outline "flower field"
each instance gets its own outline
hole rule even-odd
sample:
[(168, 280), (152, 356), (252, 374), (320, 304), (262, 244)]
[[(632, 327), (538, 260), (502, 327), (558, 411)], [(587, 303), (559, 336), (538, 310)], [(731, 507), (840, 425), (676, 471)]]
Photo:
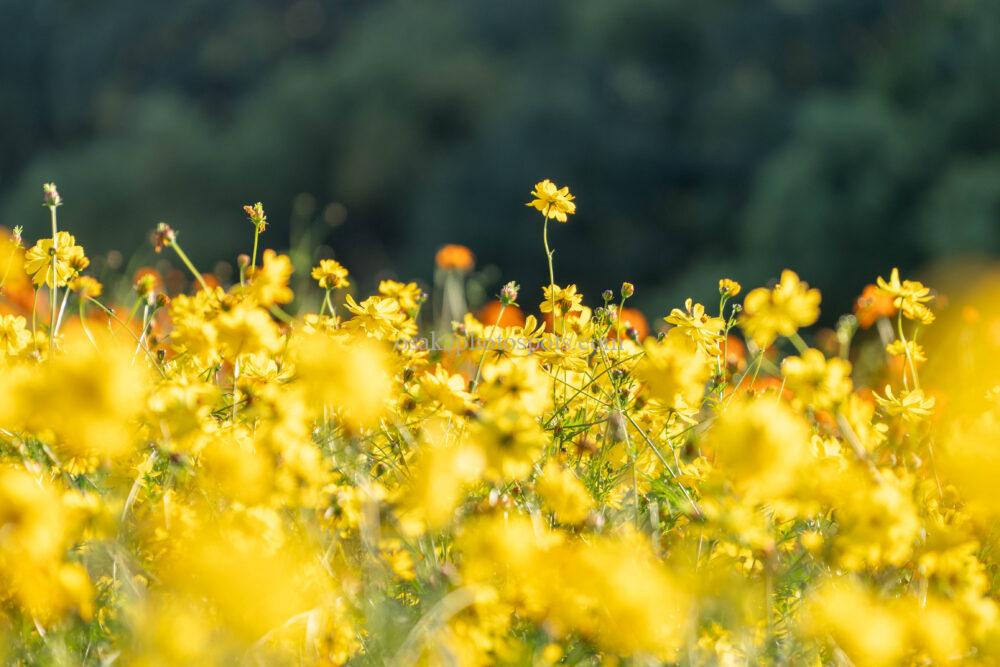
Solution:
[(821, 319), (821, 293), (788, 269), (767, 286), (745, 288), (728, 277), (718, 281), (718, 302), (671, 304), (649, 319), (629, 305), (640, 284), (585, 296), (558, 270), (558, 236), (571, 233), (576, 202), (569, 189), (544, 180), (510, 210), (520, 233), (537, 238), (550, 283), (531, 287), (507, 280), (493, 300), (470, 309), (467, 287), (476, 259), (464, 246), (446, 245), (437, 253), (434, 286), (382, 280), (373, 296), (357, 294), (351, 272), (332, 257), (270, 250), (265, 207), (246, 206), (248, 252), (229, 279), (198, 270), (181, 245), (199, 230), (156, 226), (153, 247), (178, 270), (168, 276), (151, 267), (119, 272), (127, 290), (98, 281), (85, 250), (58, 219), (63, 202), (54, 184), (45, 185), (38, 220), (0, 236), (0, 656), (6, 664), (104, 665), (495, 664), (872, 665), (997, 664), (1000, 660), (997, 590), (1000, 447), (1000, 289), (985, 276), (946, 294), (891, 269), (859, 288), (854, 313)]

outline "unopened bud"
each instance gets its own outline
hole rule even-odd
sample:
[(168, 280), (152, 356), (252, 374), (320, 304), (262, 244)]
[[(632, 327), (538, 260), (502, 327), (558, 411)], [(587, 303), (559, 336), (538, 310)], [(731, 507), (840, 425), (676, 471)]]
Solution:
[(634, 285), (628, 282), (623, 282), (621, 288), (621, 295), (623, 299), (629, 298), (634, 295), (635, 290)]
[(614, 293), (610, 290), (606, 290), (602, 293), (602, 297), (605, 303), (611, 302), (614, 298)]

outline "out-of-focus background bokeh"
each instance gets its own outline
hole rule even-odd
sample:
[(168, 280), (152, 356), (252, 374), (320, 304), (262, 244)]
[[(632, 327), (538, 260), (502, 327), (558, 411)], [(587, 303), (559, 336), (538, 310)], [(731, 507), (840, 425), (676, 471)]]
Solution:
[(148, 233), (160, 219), (174, 226), (192, 257), (208, 269), (249, 249), (252, 234), (241, 204), (262, 200), (272, 221), (263, 243), (280, 249), (307, 238), (349, 266), (366, 290), (377, 276), (430, 279), (436, 247), (451, 242), (469, 245), (495, 281), (515, 279), (534, 290), (546, 279), (540, 217), (524, 206), (533, 182), (547, 177), (573, 188), (580, 211), (568, 224), (553, 227), (557, 282), (577, 282), (595, 302), (600, 291), (628, 279), (638, 284), (637, 303), (656, 316), (689, 294), (709, 299), (721, 275), (762, 284), (787, 265), (823, 290), (827, 313), (844, 311), (861, 286), (898, 264), (909, 275), (939, 258), (1000, 253), (1000, 4), (994, 0), (507, 0), (0, 0), (0, 225), (23, 225), (29, 242), (47, 232), (48, 220), (40, 205), (40, 183), (55, 180), (66, 202), (60, 219), (92, 253), (113, 249), (150, 259)]

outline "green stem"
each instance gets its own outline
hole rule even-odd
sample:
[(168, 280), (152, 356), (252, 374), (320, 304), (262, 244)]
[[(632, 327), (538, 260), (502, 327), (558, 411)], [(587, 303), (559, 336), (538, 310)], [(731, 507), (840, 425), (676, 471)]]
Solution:
[[(471, 386), (470, 392), (474, 392), (479, 382), (482, 370), (488, 349), (486, 346), (484, 340), (484, 348), (478, 364), (474, 380)], [(500, 322), (507, 304), (501, 303), (501, 307), (493, 327), (499, 327)]]
[[(902, 310), (900, 310), (897, 317), (897, 328), (899, 337), (903, 344), (904, 352), (913, 382), (914, 389), (921, 389), (914, 362), (911, 355), (907, 340), (904, 335), (902, 321)], [(905, 385), (905, 370), (903, 374), (904, 383)]]
[(282, 322), (287, 323), (291, 323), (294, 318), (288, 313), (281, 308), (276, 304), (272, 304), (269, 308), (269, 312)]
[(166, 375), (153, 354), (143, 342), (131, 329), (127, 323), (123, 321), (109, 308), (93, 297), (86, 298), (97, 306), (107, 315), (121, 326), (142, 348), (146, 354), (154, 368), (158, 371), (162, 378), (166, 378)]
[(88, 339), (95, 348), (98, 346), (92, 335), (86, 322), (85, 315), (85, 298), (78, 298), (78, 310), (81, 326)]
[(238, 380), (240, 372), (239, 358), (238, 356), (234, 359), (233, 380), (232, 414), (231, 420), (233, 425), (235, 426), (237, 417), (238, 404), (239, 400)]
[(58, 277), (57, 272), (57, 215), (55, 206), (49, 206), (52, 230), (52, 278), (51, 297), (52, 303), (50, 325), (50, 333), (54, 333), (56, 321), (58, 301), (57, 296), (58, 293), (57, 288)]
[(0, 291), (1, 293), (11, 270), (14, 264), (12, 260), (18, 248), (18, 246), (12, 244), (12, 247), (10, 253), (7, 258), (7, 262), (5, 271), (2, 279), (0, 279)]
[(627, 298), (623, 296), (620, 301), (616, 318), (617, 322), (616, 329), (616, 338), (620, 346), (622, 339), (622, 312), (624, 308), (624, 303), (626, 302)]
[(184, 264), (195, 277), (206, 292), (210, 291), (209, 287), (201, 273), (196, 268), (181, 247), (174, 241), (170, 244)]
[(809, 347), (797, 332), (796, 333), (791, 334), (788, 338), (792, 343), (800, 354), (804, 353)]
[(255, 230), (253, 250), (252, 254), (251, 263), (251, 267), (255, 268), (256, 263), (256, 259), (258, 251), (258, 246), (260, 230), (259, 226), (255, 224)]
[(543, 242), (547, 258), (549, 275), (550, 281), (549, 285), (550, 299), (550, 305), (552, 317), (552, 327), (553, 333), (556, 333), (556, 317), (554, 295), (555, 285), (554, 280), (553, 253), (550, 248), (547, 233), (549, 221), (548, 212), (548, 207), (544, 213), (543, 236)]

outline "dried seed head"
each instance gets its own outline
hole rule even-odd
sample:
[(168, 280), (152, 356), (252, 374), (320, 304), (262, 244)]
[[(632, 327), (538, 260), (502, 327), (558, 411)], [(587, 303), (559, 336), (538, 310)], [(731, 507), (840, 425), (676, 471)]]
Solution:
[(267, 218), (261, 202), (258, 202), (253, 205), (246, 205), (242, 208), (250, 221), (255, 227), (257, 232), (261, 233), (265, 231), (267, 224)]
[(164, 222), (160, 222), (157, 226), (152, 236), (152, 241), (155, 253), (160, 253), (163, 249), (173, 244), (176, 238), (176, 234), (172, 228)]

